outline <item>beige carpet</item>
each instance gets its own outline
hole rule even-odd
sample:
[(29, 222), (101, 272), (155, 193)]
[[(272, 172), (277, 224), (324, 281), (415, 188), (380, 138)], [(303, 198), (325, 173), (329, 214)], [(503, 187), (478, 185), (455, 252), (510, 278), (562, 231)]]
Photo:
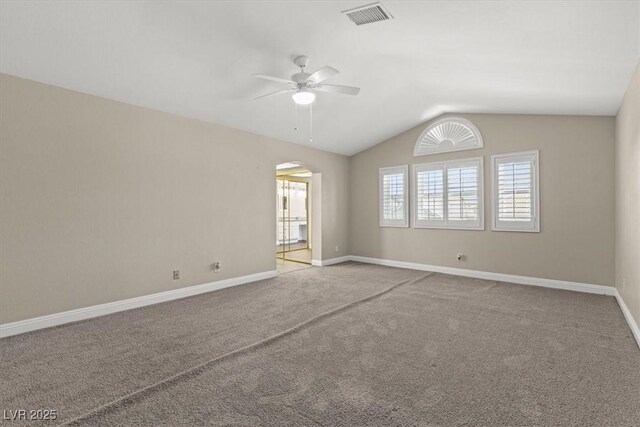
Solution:
[(336, 266), (295, 271), (270, 280), (1, 340), (0, 410), (51, 408), (59, 410), (58, 424), (75, 420), (80, 425), (177, 425), (182, 424), (247, 425), (640, 425), (640, 353), (613, 297), (584, 294), (353, 263)]

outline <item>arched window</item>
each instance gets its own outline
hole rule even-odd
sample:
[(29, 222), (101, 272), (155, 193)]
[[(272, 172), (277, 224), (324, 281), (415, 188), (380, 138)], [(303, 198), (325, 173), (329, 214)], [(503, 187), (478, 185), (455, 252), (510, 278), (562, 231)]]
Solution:
[(436, 121), (424, 130), (419, 137), (414, 150), (414, 156), (419, 156), (435, 154), (456, 151), (474, 149), (483, 147), (483, 139), (478, 129), (468, 120), (461, 118), (451, 117)]

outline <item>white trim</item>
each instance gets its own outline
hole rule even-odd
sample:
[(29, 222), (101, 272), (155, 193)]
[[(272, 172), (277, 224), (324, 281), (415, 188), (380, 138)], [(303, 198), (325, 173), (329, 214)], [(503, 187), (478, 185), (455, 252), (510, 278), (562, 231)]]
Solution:
[[(520, 232), (540, 232), (540, 211), (539, 158), (539, 150), (528, 151), (491, 155), (492, 204), (492, 212), (491, 231)], [(496, 163), (501, 159), (514, 157), (533, 157), (533, 170), (532, 185), (534, 186), (533, 197), (533, 203), (534, 207), (533, 212), (534, 217), (532, 221), (526, 222), (522, 224), (518, 224), (514, 221), (498, 221), (497, 213), (498, 207), (498, 193), (497, 172)]]
[(312, 260), (312, 265), (317, 266), (328, 266), (336, 264), (345, 262), (350, 261), (352, 257), (347, 255), (347, 256), (338, 257), (329, 259), (321, 260)]
[(382, 259), (358, 256), (351, 256), (350, 260), (359, 262), (382, 265), (386, 266), (424, 271), (429, 271), (447, 274), (490, 280), (559, 289), (581, 292), (614, 296), (617, 289), (613, 287), (575, 282), (557, 280), (514, 275), (456, 268)]
[(637, 344), (640, 348), (640, 328), (621, 296), (618, 290), (616, 288), (615, 296), (619, 306), (631, 330)]
[(243, 276), (231, 278), (209, 283), (182, 288), (103, 304), (32, 318), (0, 325), (0, 338), (19, 334), (27, 332), (100, 316), (182, 298), (258, 281), (276, 277), (278, 272), (274, 270)]

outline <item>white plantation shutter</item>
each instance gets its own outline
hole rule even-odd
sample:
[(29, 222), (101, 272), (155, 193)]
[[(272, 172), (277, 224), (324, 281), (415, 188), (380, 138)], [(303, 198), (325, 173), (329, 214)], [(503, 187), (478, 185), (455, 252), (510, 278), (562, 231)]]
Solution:
[(533, 217), (532, 176), (532, 163), (528, 161), (516, 161), (498, 163), (497, 173), (498, 185), (498, 221), (530, 221)]
[(483, 147), (483, 139), (477, 127), (467, 119), (456, 117), (449, 117), (437, 121), (424, 130), (417, 140), (414, 150), (414, 157), (456, 151), (474, 149)]
[(539, 207), (538, 184), (538, 151), (533, 151), (518, 153), (514, 153), (492, 156), (492, 162), (494, 194), (493, 201), (493, 226), (494, 230), (517, 231), (539, 231)]
[(477, 222), (479, 216), (478, 207), (478, 186), (479, 176), (478, 172), (479, 168), (477, 164), (468, 164), (466, 165), (452, 166), (447, 169), (447, 179), (448, 183), (447, 187), (448, 199), (447, 219), (451, 222), (467, 223), (468, 222), (472, 224)]
[(414, 226), (418, 228), (445, 228), (484, 229), (483, 217), (482, 158), (414, 165)]
[(408, 165), (403, 166), (380, 168), (379, 173), (380, 220), (380, 226), (399, 227), (408, 227)]
[(416, 224), (429, 225), (443, 224), (445, 220), (444, 209), (444, 166), (440, 164), (435, 164), (431, 166), (427, 165), (417, 166), (415, 170), (415, 184), (416, 192), (415, 201), (416, 205), (415, 218)]

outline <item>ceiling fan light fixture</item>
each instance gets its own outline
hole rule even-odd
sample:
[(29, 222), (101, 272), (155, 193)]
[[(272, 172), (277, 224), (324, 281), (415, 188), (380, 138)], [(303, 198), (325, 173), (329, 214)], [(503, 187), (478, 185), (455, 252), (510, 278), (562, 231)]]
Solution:
[(302, 88), (296, 92), (292, 96), (292, 98), (295, 103), (299, 105), (307, 105), (312, 103), (315, 99), (316, 95), (306, 88)]

